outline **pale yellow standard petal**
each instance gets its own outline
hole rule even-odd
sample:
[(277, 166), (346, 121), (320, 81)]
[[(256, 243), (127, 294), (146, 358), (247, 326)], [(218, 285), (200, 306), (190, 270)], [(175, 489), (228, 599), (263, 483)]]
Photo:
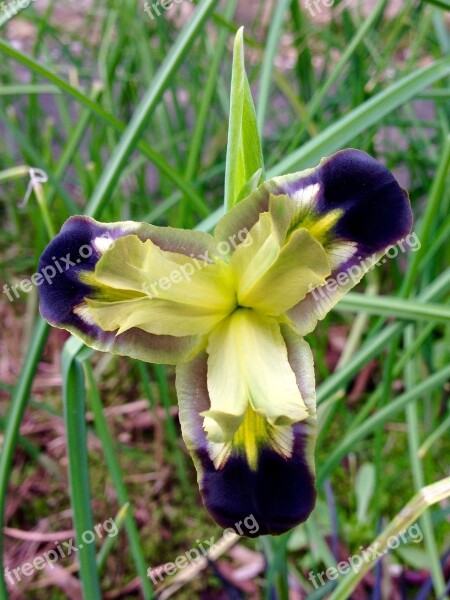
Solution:
[(254, 411), (266, 419), (272, 425), (284, 426), (307, 418), (308, 413), (297, 385), (294, 373), (289, 365), (286, 346), (280, 331), (279, 325), (275, 319), (262, 316), (250, 309), (238, 309), (210, 333), (207, 350), (208, 354), (208, 390), (211, 401), (211, 409), (201, 415), (205, 417), (204, 426), (210, 441), (221, 443), (231, 440), (242, 422), (246, 410), (250, 402)]
[(277, 259), (267, 271), (251, 286), (246, 286), (245, 292), (238, 291), (238, 301), (239, 305), (253, 308), (267, 315), (276, 316), (280, 315), (295, 305), (306, 296), (309, 291), (324, 283), (326, 278), (331, 272), (328, 258), (323, 246), (305, 229), (297, 229), (290, 237), (289, 241), (282, 249)]
[(231, 258), (230, 265), (235, 276), (238, 296), (244, 295), (264, 274), (276, 261), (280, 253), (280, 242), (271, 216), (268, 212), (260, 215), (258, 222), (253, 226), (244, 242), (237, 247)]

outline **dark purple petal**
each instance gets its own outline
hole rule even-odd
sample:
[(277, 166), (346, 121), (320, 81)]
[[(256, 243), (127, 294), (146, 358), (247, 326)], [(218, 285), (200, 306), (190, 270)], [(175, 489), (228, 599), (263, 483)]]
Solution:
[[(296, 374), (299, 387), (311, 416), (305, 421), (286, 428), (292, 434), (293, 440), (292, 454), (289, 458), (283, 457), (272, 448), (270, 444), (264, 445), (260, 451), (256, 470), (250, 467), (245, 456), (234, 448), (221, 466), (216, 467), (213, 460), (214, 448), (206, 439), (203, 427), (203, 418), (198, 414), (210, 408), (207, 386), (207, 354), (202, 353), (189, 363), (177, 367), (177, 390), (180, 408), (180, 420), (184, 439), (196, 466), (199, 486), (205, 506), (218, 524), (225, 528), (233, 528), (237, 533), (252, 537), (267, 534), (281, 534), (307, 519), (314, 507), (316, 497), (314, 467), (315, 421), (315, 397), (312, 358), (309, 348), (305, 342), (286, 330), (285, 336), (290, 364)], [(258, 523), (258, 530), (251, 531), (245, 527), (246, 519), (251, 516)], [(239, 523), (244, 532), (239, 531)]]
[(331, 241), (356, 242), (358, 250), (357, 254), (363, 258), (387, 248), (408, 234), (412, 226), (412, 212), (407, 194), (400, 186), (390, 171), (379, 162), (364, 152), (353, 149), (346, 149), (322, 160), (317, 168), (274, 178), (264, 183), (246, 199), (237, 205), (221, 219), (216, 229), (216, 237), (221, 240), (225, 240), (244, 229), (250, 230), (259, 218), (260, 213), (268, 211), (270, 195), (287, 195), (295, 208), (304, 191), (316, 185), (318, 192), (308, 201), (304, 216), (310, 222), (306, 225), (299, 221), (297, 227), (309, 226), (332, 211), (339, 209), (344, 212), (330, 230)]
[(103, 253), (115, 240), (126, 235), (134, 234), (144, 241), (150, 239), (164, 250), (197, 256), (209, 252), (215, 245), (212, 237), (206, 234), (131, 222), (123, 222), (102, 224), (88, 217), (75, 216), (68, 219), (57, 236), (52, 240), (44, 251), (39, 262), (38, 273), (42, 276), (38, 285), (41, 315), (52, 325), (66, 329), (83, 340), (88, 345), (96, 349), (125, 355), (153, 362), (174, 363), (188, 358), (200, 342), (196, 336), (178, 337), (166, 335), (156, 335), (134, 328), (116, 337), (115, 333), (104, 331), (93, 322), (88, 313), (82, 310), (85, 305), (84, 299), (95, 294), (96, 289), (79, 279), (85, 273), (92, 272)]
[(367, 154), (359, 150), (349, 149), (337, 153), (321, 162), (319, 169), (320, 189), (317, 206), (318, 213), (323, 214), (336, 209), (343, 209), (343, 214), (334, 227), (333, 233), (337, 238), (358, 243), (359, 255), (367, 256), (380, 251), (400, 240), (410, 232), (412, 227), (412, 213), (407, 195), (387, 168)]

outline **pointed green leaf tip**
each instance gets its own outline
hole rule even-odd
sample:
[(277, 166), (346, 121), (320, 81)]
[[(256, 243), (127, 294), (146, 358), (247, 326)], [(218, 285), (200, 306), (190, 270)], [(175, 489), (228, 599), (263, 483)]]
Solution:
[[(255, 109), (245, 69), (243, 38), (243, 27), (237, 33), (235, 37), (231, 88), (230, 111), (225, 181), (225, 210), (228, 211), (244, 197), (242, 193), (243, 188), (255, 187), (264, 180), (264, 166), (260, 139), (258, 129)], [(258, 180), (254, 187), (254, 179), (255, 175)], [(258, 178), (257, 171), (261, 172)]]

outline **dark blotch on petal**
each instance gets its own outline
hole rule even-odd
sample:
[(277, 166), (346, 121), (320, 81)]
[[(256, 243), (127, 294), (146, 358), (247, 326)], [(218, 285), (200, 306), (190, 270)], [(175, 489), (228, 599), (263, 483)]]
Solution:
[[(207, 386), (207, 352), (201, 352), (189, 363), (178, 365), (176, 382), (180, 411), (179, 415), (184, 439), (194, 460), (198, 475), (198, 480), (204, 505), (220, 526), (233, 529), (240, 535), (252, 537), (268, 534), (281, 534), (307, 519), (314, 507), (316, 498), (315, 477), (308, 464), (313, 460), (307, 460), (307, 453), (312, 451), (311, 437), (314, 433), (312, 423), (303, 422), (293, 425), (294, 440), (292, 458), (284, 459), (269, 446), (261, 448), (256, 472), (250, 468), (245, 457), (236, 451), (227, 459), (222, 468), (216, 469), (211, 459), (200, 413), (211, 408)], [(291, 364), (296, 372), (299, 355), (296, 359), (290, 351)], [(247, 525), (254, 522), (251, 517), (257, 522), (259, 528)], [(306, 396), (309, 392), (306, 386), (302, 391)], [(242, 531), (237, 527), (240, 522)]]
[[(178, 239), (178, 230), (170, 230), (164, 237), (160, 233), (160, 228), (151, 225), (128, 222), (102, 224), (89, 217), (81, 216), (73, 216), (63, 226), (60, 233), (52, 240), (44, 251), (39, 262), (38, 271), (43, 277), (38, 287), (40, 298), (40, 308), (42, 316), (54, 326), (65, 328), (81, 339), (88, 345), (98, 350), (112, 352), (150, 362), (175, 364), (186, 359), (198, 345), (199, 341), (195, 336), (176, 337), (167, 335), (153, 335), (137, 328), (132, 328), (118, 336), (114, 332), (104, 331), (87, 317), (84, 319), (74, 312), (75, 307), (85, 305), (84, 299), (95, 291), (79, 279), (80, 274), (93, 271), (108, 245), (108, 240), (114, 241), (123, 236), (133, 234), (139, 235), (143, 240), (150, 239), (154, 235), (166, 244)], [(200, 235), (195, 241), (198, 247), (204, 240)], [(96, 243), (96, 238), (103, 238), (105, 242)], [(186, 247), (193, 248), (186, 243)]]
[(410, 232), (412, 225), (412, 213), (408, 198), (390, 171), (375, 159), (360, 150), (349, 149), (337, 153), (328, 159), (324, 160), (320, 167), (321, 188), (318, 206), (319, 213), (325, 213), (337, 209), (341, 209), (345, 212), (333, 231), (340, 237), (356, 242), (368, 254), (382, 250), (401, 239)]
[(38, 267), (38, 273), (42, 275), (43, 280), (39, 287), (41, 315), (53, 325), (77, 327), (83, 331), (87, 329), (86, 324), (76, 315), (72, 312), (73, 307), (81, 303), (84, 297), (92, 291), (90, 287), (80, 282), (79, 275), (81, 271), (93, 271), (101, 255), (94, 246), (94, 240), (98, 237), (107, 235), (113, 240), (125, 234), (122, 230), (103, 227), (95, 221), (87, 217), (75, 216), (67, 220), (60, 232), (48, 245), (41, 256)]
[[(218, 524), (225, 528), (232, 528), (239, 534), (252, 537), (268, 534), (278, 535), (284, 533), (307, 519), (314, 508), (316, 498), (315, 481), (304, 459), (303, 428), (299, 423), (295, 428), (295, 441), (293, 457), (287, 460), (268, 448), (261, 451), (257, 471), (252, 471), (243, 456), (232, 456), (221, 470), (216, 470), (205, 452), (199, 453), (204, 471), (202, 485), (203, 499), (206, 507)], [(245, 519), (252, 515), (259, 526), (257, 532), (253, 526), (249, 528), (245, 526)], [(236, 524), (241, 524), (242, 533)]]

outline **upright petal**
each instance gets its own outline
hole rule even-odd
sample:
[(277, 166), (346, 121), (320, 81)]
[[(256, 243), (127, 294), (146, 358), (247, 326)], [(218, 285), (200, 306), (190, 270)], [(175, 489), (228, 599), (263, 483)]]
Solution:
[(205, 506), (220, 526), (233, 528), (238, 532), (247, 517), (253, 516), (259, 527), (257, 531), (243, 531), (244, 535), (252, 537), (267, 534), (282, 534), (297, 524), (306, 520), (314, 507), (316, 494), (315, 490), (314, 449), (316, 432), (315, 385), (312, 355), (307, 343), (291, 332), (283, 328), (289, 363), (294, 373), (300, 394), (308, 410), (308, 418), (293, 425), (271, 425), (250, 408), (231, 442), (220, 444), (207, 440), (201, 415), (210, 407), (207, 381), (208, 359), (206, 352), (199, 354), (192, 362), (177, 366), (177, 390), (180, 408), (180, 420), (184, 439), (196, 466), (199, 486)]
[[(251, 284), (244, 280), (238, 291), (238, 302), (241, 306), (250, 307), (267, 315), (276, 316), (280, 315), (295, 305), (306, 296), (309, 290), (323, 284), (330, 273), (330, 265), (326, 252), (320, 243), (305, 229), (297, 229), (293, 233), (273, 264)], [(239, 247), (231, 259), (231, 265), (240, 249)]]
[(279, 257), (281, 245), (276, 232), (273, 221), (269, 213), (262, 213), (259, 219), (250, 230), (243, 243), (240, 244), (232, 255), (231, 264), (237, 284), (237, 289), (238, 297), (243, 297), (250, 288), (269, 270)]

